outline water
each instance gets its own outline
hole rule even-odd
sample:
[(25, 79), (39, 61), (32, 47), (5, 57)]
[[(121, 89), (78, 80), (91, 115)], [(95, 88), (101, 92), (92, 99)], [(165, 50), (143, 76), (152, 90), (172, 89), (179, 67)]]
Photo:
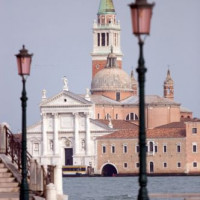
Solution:
[[(63, 179), (63, 185), (64, 193), (68, 195), (70, 200), (135, 200), (137, 196), (138, 192), (138, 177), (75, 177), (71, 178), (67, 177)], [(148, 189), (149, 193), (200, 193), (200, 177), (196, 176), (186, 177), (187, 176), (179, 177), (148, 177)], [(175, 200), (180, 200), (181, 198), (177, 199)], [(167, 200), (167, 198), (164, 199)]]

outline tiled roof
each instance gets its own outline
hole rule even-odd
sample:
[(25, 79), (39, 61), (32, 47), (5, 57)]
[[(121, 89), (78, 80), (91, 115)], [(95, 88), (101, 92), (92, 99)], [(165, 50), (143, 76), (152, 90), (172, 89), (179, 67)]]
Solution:
[[(112, 104), (119, 105), (134, 105), (138, 106), (139, 102), (139, 100), (138, 96), (132, 96), (126, 99), (119, 102), (108, 98), (101, 95), (91, 95), (91, 101), (96, 104), (103, 104), (108, 105)], [(172, 100), (162, 97), (161, 97), (157, 95), (146, 95), (145, 97), (145, 101), (147, 105), (175, 105), (180, 106), (180, 104)]]
[[(164, 128), (159, 128), (161, 129), (151, 129), (147, 130), (147, 138), (182, 138), (186, 136), (186, 133), (184, 128), (172, 128), (168, 129)], [(120, 130), (110, 134), (103, 136), (102, 136), (97, 139), (131, 139), (138, 138), (138, 131), (136, 130), (132, 130), (128, 129), (130, 130)]]
[(158, 129), (163, 128), (185, 128), (185, 121), (182, 121), (178, 122), (174, 122), (160, 126), (155, 128), (155, 129), (160, 128)]
[(181, 112), (193, 112), (187, 108), (181, 106), (180, 109)]
[(113, 129), (107, 126), (108, 125), (104, 123), (103, 124), (101, 120), (91, 119), (90, 118), (90, 122), (91, 122), (105, 129), (111, 131), (109, 130), (113, 130)]
[(91, 96), (91, 101), (96, 104), (109, 104), (107, 105), (113, 104), (120, 105), (121, 103), (117, 101), (113, 100), (101, 95), (91, 95), (90, 98)]
[[(111, 120), (111, 124), (112, 123), (114, 129), (129, 129), (138, 130), (138, 125), (135, 124), (129, 121), (121, 120)], [(109, 124), (109, 120), (97, 120), (104, 124), (108, 125)]]
[(200, 122), (200, 119), (196, 118), (191, 119), (189, 118), (184, 118), (179, 122), (174, 122), (160, 126), (156, 127), (156, 129), (159, 128), (185, 128), (186, 127), (185, 124), (187, 122)]

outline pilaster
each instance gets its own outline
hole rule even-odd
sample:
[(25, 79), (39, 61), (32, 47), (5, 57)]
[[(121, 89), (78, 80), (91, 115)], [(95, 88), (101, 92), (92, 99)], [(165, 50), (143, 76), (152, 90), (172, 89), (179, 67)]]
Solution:
[(58, 144), (59, 143), (58, 138), (58, 114), (56, 113), (52, 114), (54, 115), (54, 128), (53, 143), (53, 147), (54, 155), (57, 155), (59, 153)]
[(46, 113), (42, 113), (42, 156), (46, 156), (47, 154), (47, 115)]
[(75, 131), (74, 138), (74, 155), (77, 155), (79, 152), (79, 114), (78, 113), (74, 113), (74, 129), (75, 127), (74, 133)]
[(87, 157), (89, 155), (91, 155), (91, 148), (90, 150), (91, 144), (91, 137), (90, 128), (90, 124), (89, 113), (84, 113), (86, 117), (86, 122), (85, 120), (86, 123), (86, 127), (85, 125), (86, 129), (86, 153)]

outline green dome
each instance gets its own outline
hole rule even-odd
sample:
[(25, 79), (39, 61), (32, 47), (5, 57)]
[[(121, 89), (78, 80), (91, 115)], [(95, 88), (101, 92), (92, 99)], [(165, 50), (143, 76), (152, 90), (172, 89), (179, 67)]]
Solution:
[(99, 11), (98, 9), (98, 14), (115, 13), (114, 4), (113, 6), (113, 1), (111, 0), (101, 0), (100, 2)]

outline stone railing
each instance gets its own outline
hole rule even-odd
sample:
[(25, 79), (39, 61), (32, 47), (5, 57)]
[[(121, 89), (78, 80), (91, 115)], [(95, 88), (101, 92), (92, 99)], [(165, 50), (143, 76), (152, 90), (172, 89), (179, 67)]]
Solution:
[[(29, 186), (30, 191), (31, 191), (35, 194), (45, 197), (46, 200), (67, 200), (68, 196), (67, 195), (63, 195), (62, 182), (62, 166), (60, 165), (54, 165), (56, 166), (48, 165), (40, 165), (27, 151), (27, 175)], [(22, 168), (21, 165), (21, 134), (13, 134), (9, 129), (7, 124), (0, 124), (0, 152), (1, 154), (5, 154), (11, 159), (9, 159), (13, 164), (20, 174)], [(22, 180), (18, 179), (19, 183)]]
[[(29, 184), (29, 189), (35, 193), (40, 195), (41, 196), (45, 196), (46, 194), (46, 186), (51, 183), (55, 184), (54, 183), (54, 166), (47, 166), (45, 167), (41, 165), (35, 160), (33, 158), (29, 152), (26, 153), (27, 161), (27, 176)], [(0, 153), (7, 154), (5, 155), (9, 156), (12, 162), (17, 168), (19, 172), (20, 173), (22, 169), (21, 156), (21, 134), (13, 134), (7, 126), (8, 125), (0, 125), (0, 138), (1, 142), (0, 147)]]
[(46, 187), (46, 186), (50, 184), (50, 183), (54, 184), (54, 170), (55, 166), (53, 166), (49, 165), (45, 167), (45, 166), (39, 164), (35, 159), (31, 159), (30, 166), (30, 177), (29, 186), (30, 190), (37, 194), (41, 196), (46, 197), (46, 192), (47, 194)]

